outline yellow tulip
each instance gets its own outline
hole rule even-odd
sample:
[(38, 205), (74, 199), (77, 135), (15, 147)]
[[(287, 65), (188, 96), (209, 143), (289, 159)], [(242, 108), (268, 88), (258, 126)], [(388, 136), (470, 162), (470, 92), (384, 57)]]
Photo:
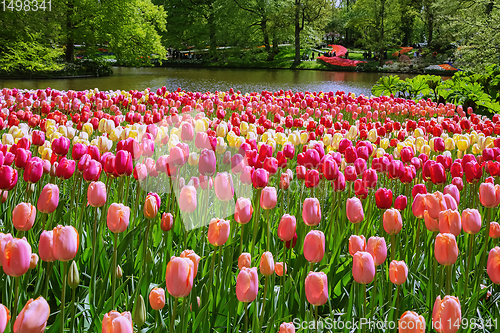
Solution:
[(261, 140), (264, 142), (266, 142), (270, 137), (268, 132), (264, 132), (261, 137)]
[(14, 137), (11, 135), (13, 134), (5, 133), (2, 136), (2, 144), (5, 145), (13, 145), (14, 143)]
[(424, 135), (424, 133), (422, 129), (420, 128), (416, 128), (414, 132), (414, 136), (418, 138), (421, 137), (425, 136)]
[(309, 137), (307, 132), (303, 132), (301, 133), (300, 134), (300, 143), (302, 144), (306, 144), (308, 139), (308, 137)]
[(46, 122), (46, 128), (51, 127), (55, 127), (56, 125), (56, 123), (54, 119), (47, 119)]
[(249, 124), (246, 122), (242, 121), (240, 124), (240, 131), (241, 135), (246, 135), (248, 131), (249, 127)]
[(457, 147), (460, 151), (466, 151), (469, 145), (469, 140), (465, 137), (461, 137), (463, 138), (458, 139), (456, 143)]
[(277, 144), (282, 145), (284, 145), (287, 141), (287, 136), (283, 133), (279, 132), (281, 133), (276, 133), (276, 140)]
[(222, 137), (223, 138), (227, 135), (228, 129), (227, 123), (223, 121), (217, 126), (216, 131), (216, 133), (218, 137)]
[(170, 149), (176, 146), (180, 141), (179, 137), (175, 134), (171, 134), (171, 136), (169, 138), (168, 145), (169, 149)]
[(245, 142), (245, 138), (240, 136), (236, 141), (236, 146), (234, 147), (239, 149), (241, 145)]
[(252, 133), (257, 134), (257, 128), (255, 124), (250, 124), (248, 130), (248, 132), (254, 132)]
[(201, 119), (199, 119), (195, 121), (195, 125), (194, 128), (195, 132), (206, 132), (208, 128), (207, 129), (206, 123)]
[(448, 150), (454, 150), (455, 148), (455, 142), (451, 137), (450, 139), (449, 137), (445, 139), (445, 149)]
[(117, 142), (121, 140), (121, 136), (123, 131), (123, 128), (121, 127), (117, 127), (110, 131), (110, 132), (108, 136), (110, 140), (114, 141), (112, 142)]
[(380, 147), (384, 149), (387, 149), (389, 147), (390, 143), (389, 139), (385, 138), (384, 138), (380, 140)]
[(52, 155), (52, 149), (48, 148), (44, 148), (41, 154), (41, 158), (45, 160), (49, 160), (50, 162)]
[(111, 140), (106, 137), (102, 136), (99, 136), (98, 139), (97, 146), (99, 150), (101, 153), (102, 154), (109, 151), (112, 147), (113, 143)]
[(128, 133), (127, 139), (128, 137), (133, 138), (137, 140), (139, 139), (139, 134), (137, 130), (130, 130)]
[(420, 151), (421, 147), (427, 143), (424, 139), (425, 138), (419, 137), (416, 140), (416, 141), (415, 145), (417, 150)]
[(371, 141), (373, 143), (377, 141), (378, 134), (377, 133), (376, 129), (372, 128), (368, 133), (368, 137), (369, 141)]
[(272, 139), (268, 139), (266, 143), (270, 146), (272, 147), (273, 151), (276, 151), (276, 142)]
[(429, 145), (423, 145), (420, 150), (420, 153), (422, 153), (428, 156), (430, 155), (431, 149)]
[(322, 143), (323, 142), (325, 146), (330, 146), (333, 140), (333, 139), (332, 135), (331, 135), (327, 133), (327, 135), (326, 133), (323, 137)]
[(217, 144), (216, 151), (218, 154), (222, 154), (226, 151), (227, 147), (227, 145), (223, 137), (218, 137), (217, 140)]
[(385, 151), (383, 148), (377, 148), (376, 150), (376, 154), (377, 158), (380, 158), (384, 156), (386, 152)]
[(348, 138), (350, 140), (354, 140), (358, 138), (359, 132), (357, 126), (352, 125), (349, 130), (347, 134), (346, 133), (346, 138)]
[(292, 145), (296, 146), (300, 144), (300, 137), (295, 133), (290, 133), (288, 137), (288, 143), (289, 141)]
[(49, 139), (52, 143), (52, 141), (59, 138), (63, 136), (61, 133), (57, 132), (53, 132), (49, 137)]
[(198, 165), (199, 159), (199, 155), (195, 152), (191, 152), (188, 158), (188, 164), (192, 166), (194, 166)]
[(472, 147), (472, 153), (476, 155), (482, 154), (482, 149), (481, 151), (480, 147), (478, 143), (475, 143)]
[(72, 139), (75, 137), (76, 133), (76, 129), (73, 127), (66, 126), (67, 133), (66, 137), (71, 140)]
[(83, 124), (81, 132), (82, 131), (87, 133), (89, 137), (91, 136), (93, 132), (93, 128), (92, 124), (88, 123), (84, 123), (86, 124)]
[(490, 136), (489, 136), (485, 138), (484, 148), (494, 148), (494, 138)]

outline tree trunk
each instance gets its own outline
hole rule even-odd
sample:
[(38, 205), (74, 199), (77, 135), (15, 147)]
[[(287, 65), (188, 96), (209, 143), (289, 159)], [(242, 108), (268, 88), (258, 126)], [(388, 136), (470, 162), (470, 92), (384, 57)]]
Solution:
[(380, 60), (379, 65), (382, 66), (384, 61), (384, 53), (385, 49), (384, 40), (385, 31), (384, 30), (384, 20), (385, 8), (385, 4), (386, 0), (381, 0), (380, 16), (381, 20), (380, 33), (379, 39), (380, 51)]
[(65, 57), (67, 62), (73, 62), (74, 60), (74, 48), (73, 29), (72, 20), (74, 4), (70, 1), (68, 4), (68, 7), (66, 15), (66, 25), (67, 31), (66, 48)]
[(299, 65), (301, 60), (300, 55), (300, 0), (295, 0), (295, 17), (294, 21), (295, 27), (295, 52), (294, 65)]
[(216, 51), (217, 47), (216, 34), (215, 17), (213, 11), (213, 6), (210, 6), (210, 13), (208, 18), (209, 32), (210, 48), (209, 52), (211, 60), (216, 61), (217, 61)]
[(267, 29), (267, 19), (265, 18), (264, 17), (260, 25), (261, 30), (263, 34), (264, 43), (265, 49), (268, 54), (270, 54), (271, 48), (270, 49), (269, 35)]

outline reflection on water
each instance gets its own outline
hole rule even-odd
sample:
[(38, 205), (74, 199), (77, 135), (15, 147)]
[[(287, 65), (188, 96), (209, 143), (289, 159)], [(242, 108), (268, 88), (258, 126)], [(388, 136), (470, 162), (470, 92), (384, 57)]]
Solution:
[[(370, 95), (371, 88), (380, 77), (389, 74), (377, 73), (347, 72), (339, 72), (304, 70), (267, 70), (245, 69), (205, 69), (183, 68), (137, 68), (113, 67), (114, 75), (109, 77), (77, 79), (28, 80), (5, 80), (0, 77), (0, 88), (7, 87), (11, 88), (15, 87), (23, 89), (43, 89), (47, 87), (60, 90), (81, 90), (97, 88), (102, 91), (113, 90), (142, 90), (149, 87), (154, 90), (165, 85), (171, 91), (180, 88), (187, 91), (198, 91), (203, 92), (226, 91), (233, 88), (244, 93), (263, 90), (274, 91), (284, 90), (317, 92), (322, 91), (335, 91), (339, 90), (358, 94)], [(413, 77), (415, 75), (408, 75), (402, 74), (401, 78)]]

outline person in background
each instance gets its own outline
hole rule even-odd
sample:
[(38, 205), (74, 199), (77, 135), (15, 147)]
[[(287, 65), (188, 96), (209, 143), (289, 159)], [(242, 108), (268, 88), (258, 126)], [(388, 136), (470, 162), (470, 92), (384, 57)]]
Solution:
[(336, 56), (336, 52), (334, 50), (333, 53), (331, 56), (334, 57)]
[(345, 59), (348, 59), (349, 51), (347, 50), (345, 54)]

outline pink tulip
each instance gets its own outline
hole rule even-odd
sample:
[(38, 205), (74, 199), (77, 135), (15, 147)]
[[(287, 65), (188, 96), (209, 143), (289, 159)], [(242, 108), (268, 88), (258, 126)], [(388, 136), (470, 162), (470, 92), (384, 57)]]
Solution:
[(114, 310), (104, 315), (102, 323), (102, 333), (133, 333), (133, 327), (132, 318), (130, 312), (126, 312), (120, 313)]
[(255, 267), (249, 268), (243, 267), (240, 271), (237, 278), (236, 285), (236, 293), (237, 297), (240, 302), (251, 302), (255, 300), (257, 296), (258, 292), (258, 287), (259, 283), (258, 279), (257, 268)]
[(460, 201), (460, 192), (457, 186), (453, 184), (448, 184), (450, 185), (445, 186), (443, 193), (446, 194), (450, 194), (455, 200), (458, 205)]
[(95, 207), (102, 207), (105, 205), (107, 198), (106, 187), (104, 183), (100, 181), (96, 181), (98, 182), (93, 182), (89, 184), (87, 194), (88, 202), (90, 206)]
[(320, 262), (323, 258), (325, 251), (325, 237), (324, 233), (318, 230), (311, 230), (306, 236), (304, 240), (304, 244), (303, 249), (306, 260), (312, 263), (316, 263)]
[(6, 234), (0, 233), (0, 266), (4, 265), (3, 264), (4, 251), (6, 246), (13, 238), (11, 234)]
[(0, 304), (0, 333), (4, 333), (5, 329), (6, 329), (8, 321), (10, 320), (10, 316), (9, 311), (6, 306), (5, 306), (2, 304)]
[(363, 235), (357, 236), (359, 235), (351, 235), (349, 239), (349, 254), (352, 256), (359, 251), (363, 251), (362, 252), (366, 250), (366, 240), (364, 236)]
[(358, 251), (358, 252), (354, 254), (353, 259), (353, 266), (352, 271), (353, 277), (355, 281), (361, 284), (367, 284), (372, 282), (374, 278), (375, 274), (375, 266), (373, 258), (371, 254), (367, 252)]
[(53, 249), (54, 257), (58, 260), (66, 262), (72, 260), (76, 255), (78, 251), (79, 245), (79, 235), (76, 229), (72, 226), (63, 226), (59, 225), (53, 229)]
[(54, 255), (53, 246), (53, 231), (51, 230), (49, 231), (43, 230), (40, 236), (39, 247), (39, 251), (40, 259), (46, 262), (52, 262), (56, 260), (57, 260)]
[(397, 285), (400, 285), (406, 282), (408, 274), (408, 268), (404, 261), (399, 261), (393, 260), (390, 264), (389, 271), (389, 275), (391, 282)]
[(22, 231), (26, 231), (30, 230), (33, 226), (36, 216), (36, 208), (29, 203), (20, 203), (13, 209), (12, 214), (12, 218), (14, 226), (17, 230)]
[(233, 199), (234, 193), (234, 189), (232, 177), (228, 172), (221, 172), (223, 173), (218, 173), (214, 179), (214, 187), (217, 198), (223, 202), (227, 202)]
[(160, 310), (164, 308), (165, 304), (165, 292), (163, 288), (159, 288), (155, 287), (151, 291), (149, 295), (149, 301), (152, 309), (155, 310)]
[(268, 186), (264, 188), (263, 188), (261, 192), (260, 200), (260, 204), (262, 208), (267, 210), (275, 207), (277, 203), (277, 194), (276, 189), (277, 188)]
[(41, 296), (34, 300), (30, 299), (25, 305), (22, 310), (17, 317), (15, 321), (13, 329), (14, 333), (40, 333), (45, 331), (45, 330), (50, 313), (50, 309), (49, 305), (45, 299)]
[(209, 243), (215, 246), (220, 246), (225, 244), (229, 237), (230, 231), (230, 225), (229, 221), (213, 218), (210, 222), (208, 230), (208, 239)]
[(241, 254), (238, 259), (238, 269), (240, 269), (240, 270), (244, 267), (250, 268), (251, 266), (251, 257), (250, 253), (247, 253), (245, 252)]
[(436, 236), (435, 243), (435, 256), (437, 261), (442, 265), (448, 266), (454, 264), (458, 257), (458, 248), (454, 234), (446, 233), (440, 233)]
[(385, 239), (386, 238), (373, 236), (368, 239), (366, 248), (366, 252), (370, 253), (373, 256), (375, 265), (378, 266), (382, 264), (386, 260), (387, 256), (387, 246), (385, 240)]
[(497, 246), (489, 251), (488, 259), (487, 264), (487, 271), (488, 275), (492, 282), (496, 284), (500, 284), (500, 247)]
[(14, 238), (6, 244), (6, 245), (3, 251), (3, 256), (2, 263), (4, 272), (8, 275), (14, 277), (18, 277), (24, 275), (28, 270), (30, 266), (31, 256), (32, 251), (30, 245), (25, 238), (22, 239)]
[(319, 224), (321, 220), (321, 207), (318, 199), (316, 198), (306, 198), (303, 204), (302, 215), (304, 223), (309, 226), (315, 226)]
[(383, 225), (384, 229), (388, 234), (392, 235), (397, 234), (401, 231), (402, 227), (402, 218), (400, 213), (399, 210), (395, 209), (388, 209), (384, 212), (383, 217)]
[(447, 209), (439, 213), (439, 231), (442, 233), (452, 233), (456, 237), (460, 234), (462, 226), (460, 213), (456, 210)]
[(194, 186), (189, 186), (189, 185), (183, 187), (180, 192), (179, 199), (179, 206), (180, 210), (187, 213), (191, 213), (195, 211), (197, 207), (197, 195), (196, 190)]
[(460, 302), (458, 298), (454, 296), (450, 296), (446, 295), (442, 300), (440, 295), (436, 299), (434, 305), (432, 317), (433, 325), (434, 329), (439, 333), (454, 333), (458, 331), (461, 325), (461, 307)]
[(241, 197), (237, 199), (235, 207), (235, 211), (234, 215), (235, 221), (241, 224), (245, 224), (249, 222), (251, 220), (253, 212), (253, 209), (251, 200), (246, 198)]
[(274, 273), (275, 265), (273, 256), (271, 252), (264, 252), (261, 257), (261, 260), (259, 266), (260, 273), (265, 276), (270, 276)]
[(295, 236), (296, 230), (296, 221), (295, 216), (287, 214), (284, 214), (282, 217), (278, 226), (278, 231), (277, 229), (278, 237), (283, 241), (290, 241)]
[(316, 306), (324, 305), (328, 300), (329, 295), (328, 292), (328, 284), (327, 275), (323, 272), (310, 272), (306, 278), (305, 283), (305, 289), (306, 297), (309, 303)]
[(114, 233), (119, 233), (124, 232), (127, 228), (129, 224), (130, 214), (130, 208), (122, 204), (117, 203), (113, 203), (108, 207), (107, 218), (107, 225), (110, 231)]
[(346, 202), (346, 213), (348, 218), (350, 222), (354, 223), (358, 223), (362, 221), (363, 221), (364, 217), (363, 207), (361, 202), (359, 198), (353, 197), (355, 198), (348, 198)]
[(411, 311), (406, 311), (401, 317), (398, 323), (398, 333), (424, 333), (426, 325), (425, 326), (425, 321), (424, 317), (419, 315), (415, 312)]
[(427, 210), (425, 210), (424, 213), (424, 218), (425, 224), (427, 229), (432, 232), (439, 231), (439, 220), (431, 218)]
[(200, 255), (199, 257), (193, 250), (187, 249), (188, 250), (184, 250), (180, 255), (181, 258), (186, 258), (190, 259), (193, 263), (194, 267), (194, 274), (193, 278), (195, 278), (197, 275), (198, 267), (200, 259)]
[(295, 327), (293, 323), (291, 322), (285, 322), (280, 325), (279, 333), (295, 333)]
[(49, 214), (55, 211), (58, 205), (59, 201), (59, 189), (57, 185), (52, 184), (48, 183), (50, 184), (45, 185), (38, 199), (37, 206), (39, 212)]
[(500, 185), (494, 185), (490, 183), (482, 183), (479, 188), (479, 197), (481, 204), (485, 207), (489, 208), (493, 208), (498, 206), (500, 202)]
[(194, 265), (192, 260), (188, 258), (172, 257), (167, 265), (166, 274), (166, 286), (169, 294), (176, 298), (181, 297), (186, 297), (190, 293), (193, 286), (194, 272)]

